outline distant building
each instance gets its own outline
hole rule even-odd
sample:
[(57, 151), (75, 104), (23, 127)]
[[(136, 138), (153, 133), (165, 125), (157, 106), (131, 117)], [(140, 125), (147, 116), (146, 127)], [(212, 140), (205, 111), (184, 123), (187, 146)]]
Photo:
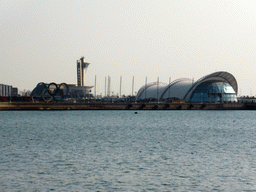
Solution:
[(6, 97), (11, 96), (17, 96), (18, 94), (18, 88), (10, 86), (11, 85), (0, 84), (0, 96), (8, 96)]
[(179, 79), (172, 82), (168, 84), (157, 82), (150, 83), (145, 85), (141, 87), (136, 96), (136, 101), (179, 101), (195, 103), (202, 102), (206, 103), (207, 102), (237, 102), (237, 93), (238, 87), (237, 82), (234, 76), (230, 73), (221, 71), (222, 72), (216, 72), (201, 78), (195, 82), (193, 80), (186, 78)]
[(71, 93), (72, 97), (78, 98), (82, 98), (91, 97), (92, 95), (92, 91), (90, 90), (94, 87), (92, 86), (86, 86), (86, 75), (87, 69), (90, 63), (88, 63), (86, 62), (84, 57), (81, 57), (80, 60), (77, 60), (77, 86), (73, 86), (75, 85), (70, 86)]
[[(69, 98), (87, 98), (92, 97), (92, 87), (94, 86), (89, 86), (79, 87), (74, 84), (66, 84), (68, 88), (68, 94), (64, 97)], [(31, 95), (31, 96), (36, 97), (42, 97), (42, 95), (45, 89), (48, 89), (50, 84), (49, 83), (45, 83), (41, 82), (42, 83), (38, 83), (36, 87), (32, 90)], [(60, 96), (60, 94), (58, 93), (56, 93), (56, 96)], [(57, 85), (58, 88), (59, 86), (59, 84), (55, 84)]]
[(18, 88), (14, 87), (12, 87), (12, 91), (11, 95), (14, 96), (18, 96)]
[[(64, 96), (66, 97), (64, 98), (75, 98), (80, 99), (89, 98), (93, 97), (92, 90), (93, 86), (86, 86), (86, 79), (85, 81), (86, 76), (86, 72), (88, 67), (90, 63), (88, 63), (86, 62), (84, 57), (81, 57), (80, 60), (77, 60), (77, 85), (73, 84), (63, 84), (67, 85), (68, 89), (68, 94)], [(46, 89), (46, 90), (50, 88), (49, 86), (54, 85), (58, 87), (61, 85), (59, 84), (52, 83), (48, 83), (40, 82), (42, 83), (38, 83), (37, 85), (33, 90), (31, 94), (31, 96), (36, 97), (42, 97), (42, 94), (45, 94), (44, 90)], [(60, 95), (57, 91), (56, 96), (60, 96)]]
[(69, 88), (69, 94), (66, 96), (69, 98), (86, 98), (94, 96), (92, 94), (92, 90), (93, 86), (77, 86), (73, 84), (68, 84)]
[(256, 97), (252, 96), (252, 97), (247, 96), (244, 96), (236, 98), (238, 99), (238, 102), (247, 103), (256, 103)]
[[(85, 62), (84, 56), (79, 59), (81, 60), (77, 60), (77, 85), (73, 84), (66, 84), (69, 90), (67, 95), (64, 96), (67, 98), (79, 98), (77, 99), (88, 98), (93, 97), (92, 90), (93, 86), (86, 86), (85, 76), (86, 74), (87, 69), (89, 65), (89, 63)], [(61, 85), (59, 84), (51, 83), (47, 83), (41, 82), (34, 88), (31, 94), (31, 96), (40, 97), (45, 93), (44, 91), (45, 89), (49, 89), (49, 86), (55, 84), (55, 86), (59, 87)], [(56, 96), (60, 96), (57, 92), (56, 95)]]
[(77, 60), (77, 86), (85, 86), (86, 84), (85, 75), (88, 67), (90, 63), (88, 63), (86, 62), (84, 57), (81, 57), (80, 60)]

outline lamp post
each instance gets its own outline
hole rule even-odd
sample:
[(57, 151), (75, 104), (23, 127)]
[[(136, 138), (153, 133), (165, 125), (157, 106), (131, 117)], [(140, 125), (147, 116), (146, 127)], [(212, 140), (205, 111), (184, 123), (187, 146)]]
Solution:
[(157, 79), (157, 102), (159, 102), (159, 76)]
[(146, 76), (145, 85), (145, 98), (146, 100), (146, 96), (147, 84), (147, 78)]

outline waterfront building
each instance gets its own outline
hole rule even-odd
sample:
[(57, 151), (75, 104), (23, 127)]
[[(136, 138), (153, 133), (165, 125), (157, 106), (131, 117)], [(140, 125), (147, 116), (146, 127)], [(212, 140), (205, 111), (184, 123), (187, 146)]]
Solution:
[(90, 63), (88, 63), (86, 62), (84, 57), (81, 57), (80, 60), (77, 60), (77, 86), (84, 86), (86, 85), (86, 81), (85, 77), (87, 69)]
[(18, 88), (14, 87), (10, 85), (0, 84), (0, 96), (6, 96), (4, 97), (13, 96), (17, 96), (18, 94)]
[(241, 96), (243, 97), (239, 97), (237, 98), (238, 102), (247, 103), (256, 103), (256, 97), (252, 96), (251, 97), (247, 96)]
[(205, 76), (201, 78), (195, 82), (191, 79), (185, 78), (178, 79), (174, 81), (169, 84), (159, 82), (154, 82), (143, 85), (139, 90), (136, 96), (136, 101), (171, 101), (169, 102), (178, 101), (195, 103), (202, 102), (204, 103), (209, 102), (213, 103), (220, 102), (237, 102), (237, 93), (238, 87), (237, 82), (234, 76), (228, 72), (220, 71), (221, 72), (216, 72)]
[(77, 86), (69, 86), (70, 88), (70, 95), (77, 98), (84, 98), (91, 97), (92, 95), (92, 91), (93, 86), (86, 86), (86, 75), (87, 69), (90, 63), (86, 62), (84, 57), (81, 57), (80, 60), (77, 60)]
[[(64, 84), (66, 85), (65, 90), (66, 88), (65, 93), (68, 89), (68, 91), (67, 95), (64, 96), (67, 98), (88, 98), (92, 97), (92, 90), (93, 86), (85, 86), (81, 87), (77, 86), (74, 84)], [(30, 96), (37, 97), (42, 97), (42, 93), (43, 94), (45, 89), (51, 89), (50, 86), (53, 85), (54, 85), (59, 88), (60, 84), (56, 84), (53, 82), (51, 83), (47, 83), (41, 82), (37, 84), (37, 85), (32, 91)], [(57, 92), (56, 96), (60, 96), (61, 95)]]
[[(87, 69), (90, 63), (88, 63), (86, 62), (84, 57), (81, 57), (80, 60), (77, 60), (77, 85), (73, 84), (69, 84), (63, 83), (61, 84), (67, 86), (68, 92), (66, 96), (66, 98), (89, 98), (93, 96), (92, 91), (93, 86), (86, 86), (86, 79), (85, 81), (86, 75), (85, 77)], [(31, 94), (31, 96), (41, 97), (45, 89), (51, 89), (49, 86), (57, 87), (57, 90), (60, 85), (55, 83), (56, 82), (48, 83), (41, 82), (37, 84), (37, 85), (33, 90)], [(60, 94), (55, 94), (58, 95)]]

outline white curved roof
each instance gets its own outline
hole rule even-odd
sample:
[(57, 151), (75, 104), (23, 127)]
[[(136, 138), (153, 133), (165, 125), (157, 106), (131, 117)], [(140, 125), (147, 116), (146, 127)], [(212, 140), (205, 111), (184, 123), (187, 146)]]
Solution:
[(201, 84), (208, 81), (223, 82), (225, 82), (231, 85), (236, 93), (237, 93), (238, 87), (237, 82), (233, 75), (227, 72), (221, 71), (220, 72), (216, 72), (203, 77), (198, 80), (194, 83), (191, 79), (185, 78), (179, 79), (174, 81), (169, 84), (161, 83), (159, 81), (159, 85), (157, 82), (150, 83), (141, 87), (138, 92), (136, 98), (138, 100), (140, 100), (152, 98), (159, 100), (164, 100), (168, 98), (178, 98), (181, 100), (189, 101), (190, 98), (195, 89)]
[(188, 101), (190, 98), (194, 90), (201, 84), (208, 81), (225, 82), (231, 85), (235, 92), (236, 93), (237, 93), (238, 87), (237, 82), (235, 78), (232, 74), (228, 73), (229, 72), (219, 71), (221, 72), (216, 72), (203, 77), (196, 81), (190, 89), (186, 94), (183, 99), (183, 100)]
[(172, 82), (166, 87), (164, 92), (163, 93), (160, 98), (160, 100), (162, 99), (166, 99), (172, 97), (173, 97), (177, 98), (182, 99), (191, 87), (193, 82), (192, 81), (191, 79), (185, 78), (181, 78), (183, 79), (179, 79)]
[(160, 98), (160, 97), (165, 89), (167, 85), (166, 83), (158, 82), (152, 82), (154, 83), (150, 83), (146, 85), (143, 85), (139, 90), (136, 96), (137, 101), (138, 99), (142, 99), (143, 101), (143, 99), (156, 98)]

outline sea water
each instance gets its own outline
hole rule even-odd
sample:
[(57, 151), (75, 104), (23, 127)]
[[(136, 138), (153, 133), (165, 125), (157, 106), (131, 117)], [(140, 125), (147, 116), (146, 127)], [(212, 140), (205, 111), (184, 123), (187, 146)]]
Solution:
[(0, 191), (215, 191), (256, 191), (256, 111), (136, 111), (110, 111), (0, 111)]

